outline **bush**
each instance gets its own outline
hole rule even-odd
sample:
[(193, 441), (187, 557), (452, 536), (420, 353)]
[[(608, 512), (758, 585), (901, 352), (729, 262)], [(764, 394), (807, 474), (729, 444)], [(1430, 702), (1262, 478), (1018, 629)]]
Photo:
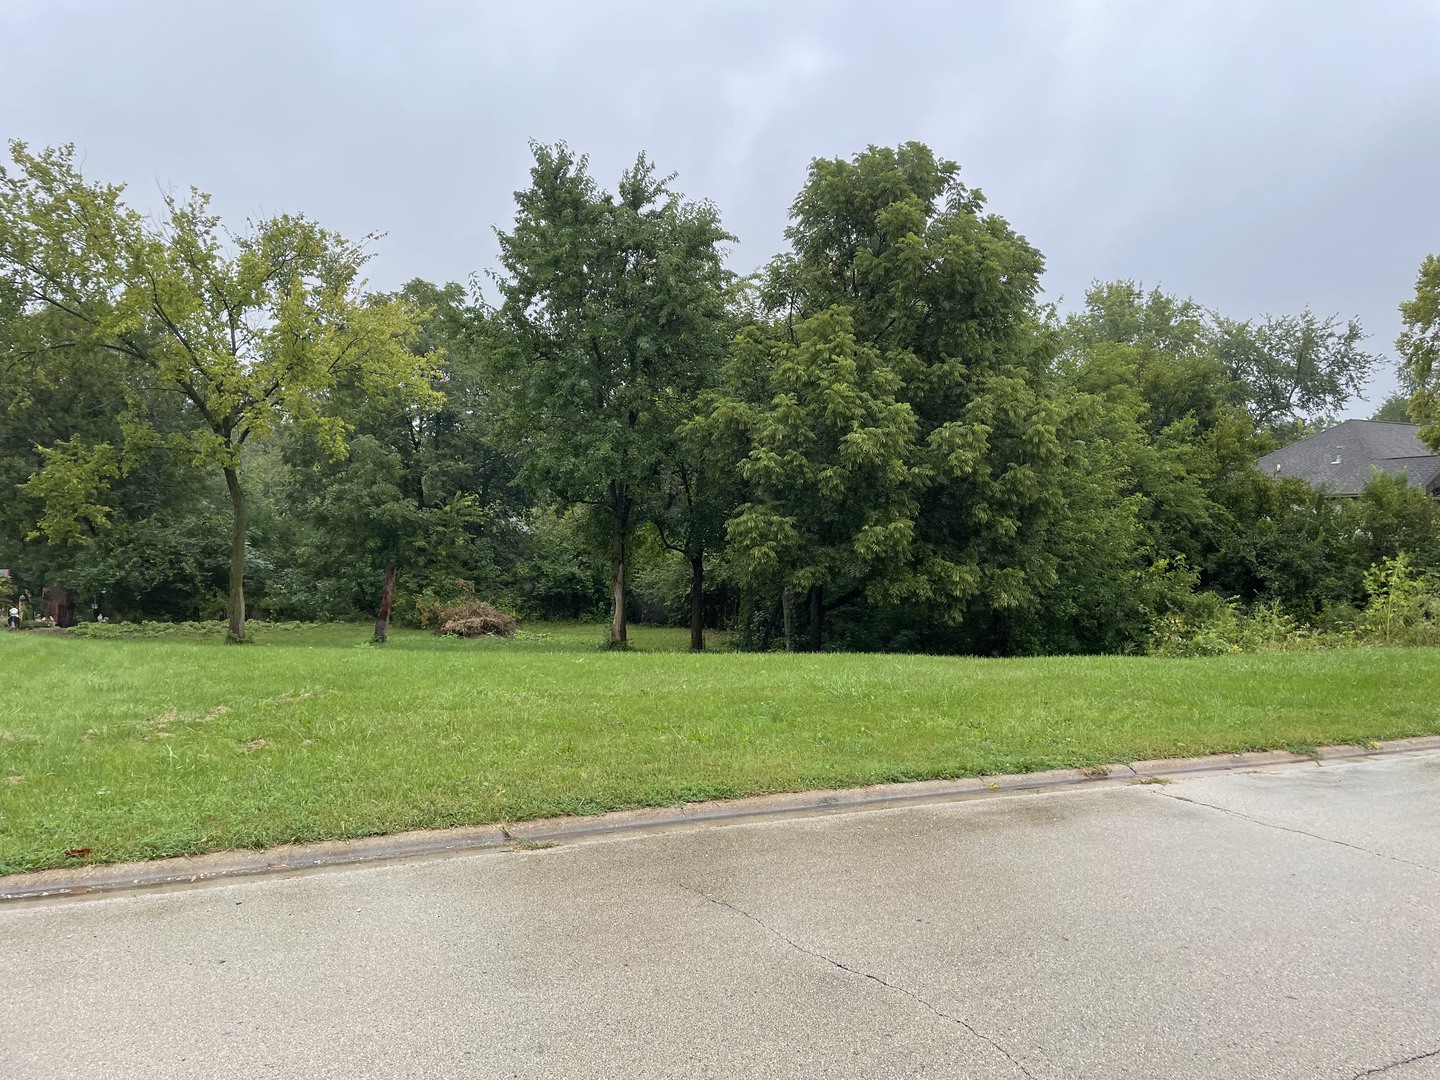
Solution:
[(1348, 606), (1332, 604), (1323, 609), (1313, 626), (1301, 625), (1275, 602), (1257, 605), (1247, 613), (1236, 599), (1225, 600), (1212, 593), (1196, 592), (1185, 604), (1166, 613), (1153, 623), (1149, 651), (1156, 656), (1201, 656), (1238, 652), (1291, 651), (1299, 649), (1368, 646), (1440, 646), (1440, 575), (1417, 572), (1404, 552), (1371, 567), (1363, 579), (1370, 600), (1358, 616)]
[(1356, 635), (1369, 642), (1383, 645), (1440, 645), (1440, 581), (1432, 574), (1419, 574), (1412, 567), (1408, 556), (1403, 552), (1372, 567), (1365, 575), (1365, 587), (1370, 599), (1360, 616)]
[(1225, 600), (1213, 594), (1197, 594), (1209, 599), (1184, 613), (1174, 612), (1163, 617), (1154, 624), (1149, 650), (1152, 655), (1175, 656), (1205, 656), (1241, 652), (1293, 651), (1302, 649), (1334, 647), (1352, 643), (1344, 635), (1320, 633), (1301, 625), (1275, 602), (1258, 605), (1247, 614), (1236, 599)]
[(489, 636), (510, 637), (516, 632), (516, 619), (483, 601), (465, 600), (443, 609), (440, 613), (435, 633), (441, 635), (454, 635), (466, 638)]

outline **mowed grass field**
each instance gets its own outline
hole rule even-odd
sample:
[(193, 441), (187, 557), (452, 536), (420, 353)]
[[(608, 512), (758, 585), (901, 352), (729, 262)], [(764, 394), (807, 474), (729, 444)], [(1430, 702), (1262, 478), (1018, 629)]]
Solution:
[(209, 638), (82, 639), (33, 633), (0, 633), (0, 872), (545, 816), (800, 789), (1077, 766), (1164, 756), (1341, 743), (1440, 733), (1440, 650), (1371, 649), (1176, 660), (1133, 657), (990, 659), (885, 655), (686, 654), (686, 632), (638, 628), (633, 652), (602, 652), (599, 626), (525, 627), (513, 640), (458, 641), (398, 630), (385, 648), (367, 645), (368, 627), (335, 626), (256, 632), (256, 644), (237, 648)]

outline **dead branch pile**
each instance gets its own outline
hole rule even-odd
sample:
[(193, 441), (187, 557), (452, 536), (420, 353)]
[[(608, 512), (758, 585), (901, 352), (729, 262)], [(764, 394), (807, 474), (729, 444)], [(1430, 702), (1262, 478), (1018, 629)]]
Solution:
[(439, 612), (438, 623), (435, 632), (440, 635), (453, 635), (468, 638), (491, 636), (509, 637), (516, 632), (516, 619), (483, 601), (463, 600), (444, 608)]

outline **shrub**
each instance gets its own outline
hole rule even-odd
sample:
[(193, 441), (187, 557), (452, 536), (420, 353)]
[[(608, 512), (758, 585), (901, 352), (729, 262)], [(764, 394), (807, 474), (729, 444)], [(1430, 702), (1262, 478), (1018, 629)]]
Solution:
[(440, 610), (435, 633), (441, 635), (454, 635), (466, 638), (489, 636), (510, 637), (516, 632), (516, 619), (483, 601), (463, 600)]
[(1225, 600), (1212, 593), (1198, 593), (1188, 610), (1172, 612), (1157, 620), (1153, 626), (1149, 650), (1153, 655), (1174, 656), (1203, 656), (1242, 652), (1288, 651), (1345, 644), (1340, 635), (1319, 634), (1301, 625), (1275, 602), (1259, 605), (1247, 614), (1236, 599)]
[(1368, 642), (1385, 645), (1440, 645), (1440, 583), (1433, 575), (1416, 573), (1407, 555), (1403, 552), (1372, 567), (1365, 575), (1365, 587), (1370, 598), (1358, 621), (1357, 635)]
[(1358, 616), (1346, 605), (1332, 605), (1321, 611), (1314, 626), (1303, 626), (1273, 602), (1245, 611), (1236, 599), (1224, 600), (1211, 593), (1196, 592), (1183, 606), (1172, 609), (1153, 623), (1149, 651), (1156, 656), (1198, 656), (1228, 653), (1365, 646), (1417, 646), (1440, 645), (1440, 575), (1416, 572), (1408, 555), (1402, 552), (1371, 567), (1364, 579), (1369, 601)]

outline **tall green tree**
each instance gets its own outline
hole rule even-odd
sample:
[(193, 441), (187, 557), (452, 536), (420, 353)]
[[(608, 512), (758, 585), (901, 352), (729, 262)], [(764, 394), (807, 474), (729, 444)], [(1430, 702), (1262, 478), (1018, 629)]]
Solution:
[(1397, 423), (1410, 423), (1408, 411), (1411, 395), (1407, 393), (1398, 392), (1389, 395), (1384, 399), (1371, 415), (1370, 419), (1378, 421)]
[[(1082, 309), (1064, 320), (1057, 370), (1069, 388), (1098, 401), (1090, 428), (1104, 433), (1103, 458), (1117, 465), (1111, 474), (1123, 495), (1136, 498), (1135, 509), (1146, 530), (1153, 559), (1172, 560), (1180, 556), (1197, 571), (1209, 567), (1217, 545), (1232, 528), (1232, 516), (1215, 498), (1226, 486), (1222, 479), (1236, 463), (1243, 476), (1252, 475), (1251, 461), (1269, 445), (1254, 437), (1254, 423), (1245, 405), (1246, 394), (1217, 353), (1211, 314), (1194, 302), (1128, 281), (1093, 284)], [(1081, 486), (1089, 488), (1089, 477), (1080, 477)], [(1067, 502), (1073, 502), (1074, 490), (1066, 490)]]
[[(1360, 349), (1359, 327), (1309, 315), (1240, 323), (1153, 289), (1148, 293), (1129, 281), (1092, 286), (1083, 309), (1065, 320), (1058, 370), (1073, 388), (1107, 401), (1107, 456), (1117, 455), (1127, 463), (1117, 476), (1122, 491), (1134, 496), (1156, 560), (1184, 559), (1203, 588), (1248, 601), (1277, 601), (1298, 618), (1315, 618), (1327, 604), (1347, 603), (1357, 596), (1364, 569), (1341, 541), (1347, 525), (1340, 508), (1301, 483), (1262, 477), (1253, 462), (1279, 440), (1297, 437), (1340, 407), (1358, 390), (1374, 359)], [(1132, 430), (1126, 413), (1143, 429)]]
[(909, 407), (918, 425), (915, 469), (926, 480), (917, 497), (909, 597), (942, 623), (1017, 609), (1037, 603), (1037, 587), (1055, 579), (1054, 561), (1043, 549), (1045, 522), (1061, 503), (1057, 414), (1046, 385), (1053, 343), (1039, 328), (1036, 298), (1044, 259), (1002, 218), (986, 211), (983, 195), (959, 181), (959, 167), (917, 142), (894, 148), (871, 147), (853, 158), (812, 161), (806, 184), (792, 206), (788, 237), (793, 251), (771, 267), (766, 294), (777, 315), (798, 320), (841, 306), (850, 314), (857, 344), (876, 350), (902, 381), (895, 398)]
[(347, 380), (330, 395), (325, 408), (351, 427), (351, 453), (336, 460), (312, 432), (289, 429), (282, 440), (289, 469), (284, 510), (302, 540), (291, 562), (300, 570), (287, 597), (298, 609), (323, 614), (361, 610), (376, 616), (376, 639), (385, 637), (387, 591), (396, 588), (404, 601), (425, 593), (442, 594), (458, 579), (471, 580), (479, 593), (497, 601), (523, 538), (520, 523), (528, 508), (513, 485), (514, 468), (507, 453), (490, 436), (488, 402), (479, 368), (480, 342), (486, 327), (459, 284), (437, 285), (416, 279), (385, 299), (406, 303), (425, 313), (417, 338), (408, 347), (418, 355), (440, 358), (426, 385), (376, 395), (359, 380)]
[(1303, 434), (1304, 425), (1323, 421), (1339, 412), (1352, 397), (1362, 393), (1380, 357), (1361, 347), (1366, 336), (1357, 318), (1342, 322), (1337, 315), (1321, 318), (1307, 309), (1298, 315), (1268, 316), (1262, 319), (1239, 321), (1212, 314), (1217, 352), (1233, 380), (1241, 386), (1257, 430), (1294, 435)]
[(1430, 255), (1423, 261), (1417, 276), (1415, 295), (1399, 305), (1404, 328), (1395, 343), (1399, 353), (1402, 385), (1413, 388), (1409, 406), (1409, 416), (1422, 425), (1420, 435), (1431, 447), (1440, 448), (1440, 256)]
[(749, 497), (728, 524), (731, 563), (750, 589), (793, 590), (806, 596), (810, 650), (822, 648), (825, 611), (869, 593), (883, 599), (887, 588), (904, 594), (911, 584), (908, 569), (920, 472), (915, 464), (917, 424), (910, 406), (895, 399), (901, 381), (876, 349), (858, 344), (849, 315), (833, 307), (795, 323), (792, 333), (754, 326), (740, 335), (727, 368), (727, 389), (703, 424), (715, 445), (733, 445), (737, 433), (745, 456), (739, 465)]
[(589, 175), (587, 161), (564, 146), (535, 146), (530, 188), (516, 193), (518, 211), (512, 231), (499, 233), (503, 274), (497, 278), (501, 296), (486, 372), (501, 430), (516, 451), (522, 480), (535, 492), (590, 509), (607, 536), (611, 562), (612, 645), (626, 645), (626, 566), (632, 535), (660, 494), (662, 474), (671, 460), (677, 427), (701, 392), (716, 382), (723, 351), (728, 282), (721, 246), (729, 240), (712, 205), (683, 199), (643, 156), (623, 174), (615, 194), (603, 191)]
[[(694, 382), (700, 389), (698, 398), (670, 398), (663, 405), (674, 414), (673, 445), (664, 453), (659, 501), (652, 505), (652, 521), (661, 547), (685, 560), (689, 571), (688, 610), (691, 651), (703, 651), (708, 564), (726, 551), (727, 523), (742, 500), (742, 480), (735, 464), (746, 450), (733, 430), (727, 439), (718, 438), (708, 419), (717, 401), (725, 396), (723, 372), (710, 367)], [(731, 320), (726, 335), (756, 325), (752, 279), (736, 279), (727, 306)], [(719, 353), (706, 354), (707, 366), (724, 357)]]
[(361, 292), (364, 249), (302, 217), (283, 215), (255, 223), (239, 236), (226, 232), (201, 191), (166, 198), (159, 220), (149, 220), (123, 203), (123, 185), (88, 182), (75, 164), (73, 146), (31, 153), (23, 143), (12, 142), (12, 166), (0, 174), (0, 292), (32, 318), (8, 322), (24, 332), (4, 345), (9, 354), (37, 361), (78, 349), (110, 351), (131, 366), (121, 444), (55, 448), (31, 483), (49, 504), (41, 527), (51, 538), (64, 538), (78, 519), (101, 525), (99, 494), (128, 466), (160, 445), (161, 432), (150, 419), (156, 399), (181, 400), (186, 427), (166, 437), (164, 447), (223, 475), (232, 509), (229, 597), (230, 637), (243, 641), (245, 628), (246, 498), (240, 463), (246, 440), (271, 436), (282, 420), (312, 427), (333, 454), (345, 452), (346, 424), (323, 409), (327, 394), (343, 379), (354, 379), (379, 392), (400, 384), (422, 385), (434, 362), (405, 348), (419, 326), (420, 312), (405, 302), (370, 302)]
[(1244, 403), (1244, 388), (1234, 380), (1216, 351), (1209, 313), (1192, 300), (1180, 298), (1156, 288), (1147, 291), (1131, 280), (1093, 284), (1086, 294), (1084, 307), (1064, 320), (1060, 368), (1083, 390), (1092, 388), (1110, 398), (1121, 388), (1129, 388), (1141, 410), (1142, 421), (1154, 436), (1181, 420), (1194, 419), (1201, 434), (1214, 426), (1226, 409)]

